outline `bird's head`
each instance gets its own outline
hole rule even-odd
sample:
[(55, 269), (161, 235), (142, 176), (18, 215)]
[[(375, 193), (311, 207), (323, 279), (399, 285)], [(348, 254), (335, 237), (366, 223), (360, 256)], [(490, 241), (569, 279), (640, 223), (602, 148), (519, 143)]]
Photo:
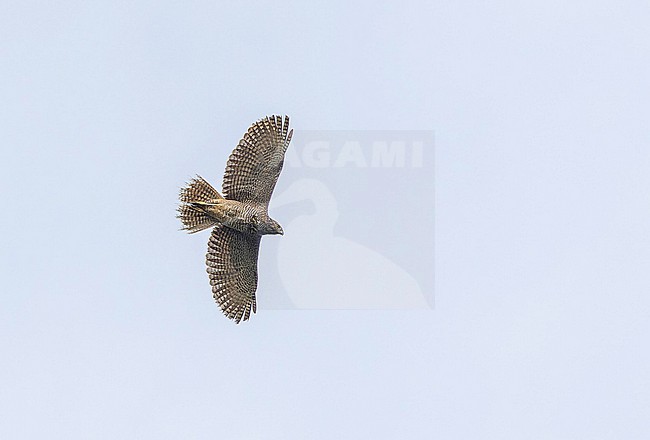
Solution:
[(272, 234), (284, 235), (284, 233), (283, 229), (279, 223), (277, 222), (278, 221), (272, 220), (273, 230)]
[(284, 232), (280, 224), (276, 221), (270, 218), (269, 217), (269, 221), (263, 223), (259, 229), (259, 232), (264, 235), (283, 235)]

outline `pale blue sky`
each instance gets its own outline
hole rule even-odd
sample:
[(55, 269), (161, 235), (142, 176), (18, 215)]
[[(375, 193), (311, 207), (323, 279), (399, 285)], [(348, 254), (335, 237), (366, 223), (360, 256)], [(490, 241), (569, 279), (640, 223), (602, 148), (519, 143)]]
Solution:
[[(53, 2), (3, 1), (0, 16), (0, 174), (1, 229), (0, 390), (1, 439), (49, 438), (230, 439), (645, 439), (650, 437), (650, 128), (650, 5), (634, 1), (559, 2), (526, 2), (288, 2)], [(433, 130), (435, 134), (435, 311), (338, 311), (260, 310), (249, 323), (236, 326), (223, 317), (211, 298), (202, 263), (207, 237), (180, 234), (174, 212), (178, 187), (195, 172), (219, 184), (227, 155), (250, 122), (270, 113), (290, 114), (297, 130)], [(275, 265), (275, 254), (263, 245), (260, 266)], [(425, 207), (394, 201), (396, 209), (430, 209), (431, 199)]]

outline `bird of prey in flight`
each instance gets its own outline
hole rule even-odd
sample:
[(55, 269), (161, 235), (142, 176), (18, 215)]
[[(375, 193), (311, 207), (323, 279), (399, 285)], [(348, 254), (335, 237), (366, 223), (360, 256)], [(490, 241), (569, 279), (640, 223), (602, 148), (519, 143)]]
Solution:
[(257, 263), (261, 236), (269, 234), (283, 234), (282, 226), (268, 215), (269, 202), (283, 165), (285, 153), (292, 138), (293, 130), (289, 130), (289, 117), (269, 116), (252, 124), (229, 157), (225, 170), (221, 194), (199, 175), (193, 178), (180, 191), (180, 203), (177, 216), (189, 234), (213, 227), (208, 243), (208, 249), (206, 257), (207, 271), (215, 300), (225, 315), (237, 323), (249, 319), (251, 312), (256, 313)]

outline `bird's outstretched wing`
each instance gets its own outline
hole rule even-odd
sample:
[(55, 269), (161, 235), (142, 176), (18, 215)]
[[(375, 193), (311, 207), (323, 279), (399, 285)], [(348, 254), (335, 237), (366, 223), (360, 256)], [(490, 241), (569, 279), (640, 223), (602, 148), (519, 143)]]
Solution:
[(270, 199), (283, 165), (285, 153), (291, 139), (293, 130), (289, 130), (289, 117), (271, 116), (254, 123), (247, 131), (229, 158), (224, 175), (222, 192), (225, 198), (238, 201), (260, 203), (268, 206)]
[(257, 264), (260, 240), (260, 236), (240, 232), (222, 225), (218, 225), (213, 229), (208, 244), (208, 251), (206, 257), (206, 263), (214, 298), (226, 316), (238, 323), (242, 320), (248, 320), (251, 312), (256, 312)]

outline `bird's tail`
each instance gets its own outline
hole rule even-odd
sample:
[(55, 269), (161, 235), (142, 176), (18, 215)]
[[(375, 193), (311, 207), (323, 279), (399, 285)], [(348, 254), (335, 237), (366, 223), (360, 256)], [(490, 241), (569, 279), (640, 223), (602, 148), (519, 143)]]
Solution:
[(218, 221), (209, 215), (205, 208), (210, 205), (218, 203), (223, 197), (204, 179), (200, 176), (197, 176), (190, 180), (187, 185), (180, 190), (179, 198), (181, 203), (178, 208), (178, 217), (181, 221), (183, 225), (182, 229), (192, 233), (198, 232), (216, 225)]

